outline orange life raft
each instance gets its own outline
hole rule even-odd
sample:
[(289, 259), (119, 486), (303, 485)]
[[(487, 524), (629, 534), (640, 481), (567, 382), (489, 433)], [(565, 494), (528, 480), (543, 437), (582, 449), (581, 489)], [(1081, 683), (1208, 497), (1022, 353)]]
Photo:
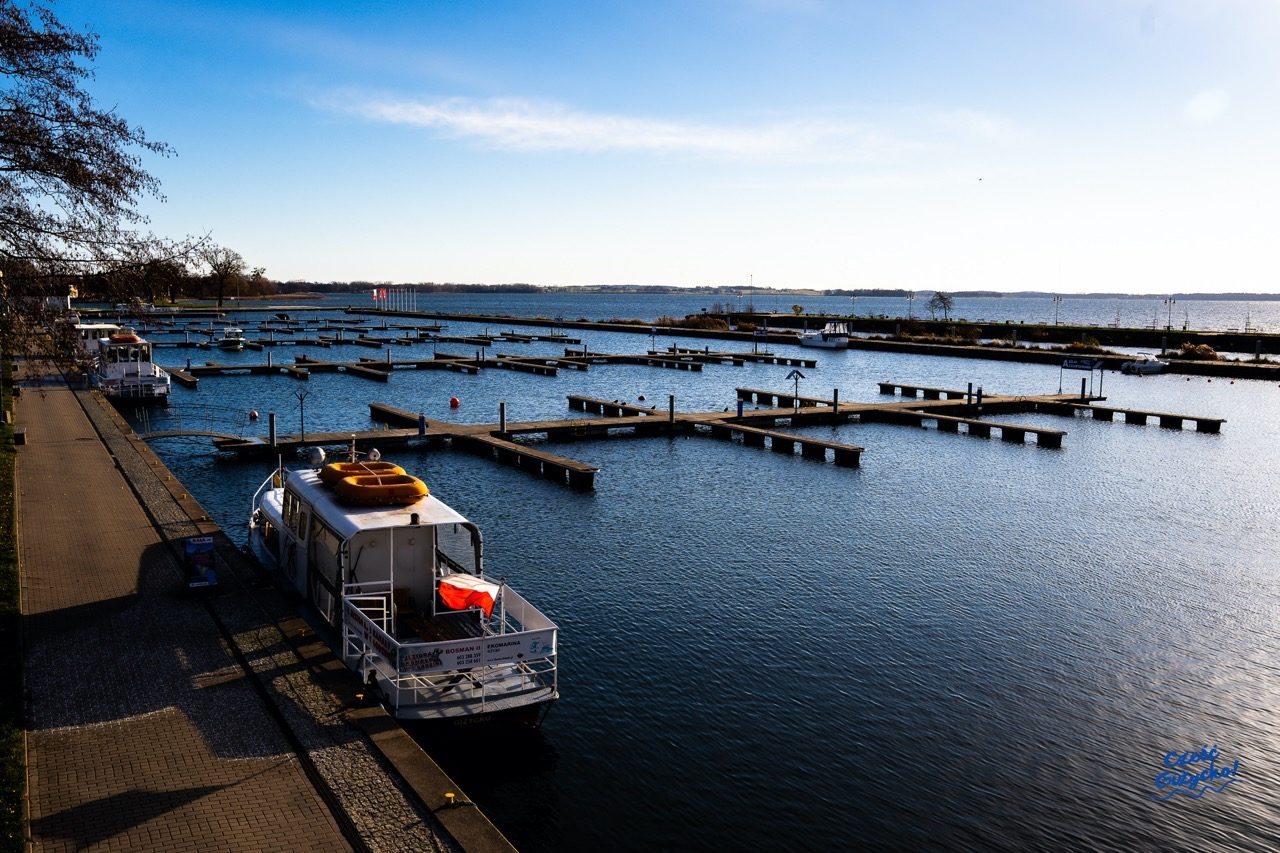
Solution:
[(331, 487), (344, 478), (353, 476), (372, 475), (380, 476), (389, 475), (406, 475), (405, 470), (399, 466), (389, 462), (375, 461), (363, 462), (336, 462), (328, 464), (322, 468), (319, 475), (322, 482)]
[(344, 502), (359, 505), (407, 505), (415, 503), (429, 493), (427, 486), (419, 479), (410, 475), (389, 473), (380, 475), (376, 474), (365, 474), (345, 477), (337, 481), (333, 487), (335, 492)]

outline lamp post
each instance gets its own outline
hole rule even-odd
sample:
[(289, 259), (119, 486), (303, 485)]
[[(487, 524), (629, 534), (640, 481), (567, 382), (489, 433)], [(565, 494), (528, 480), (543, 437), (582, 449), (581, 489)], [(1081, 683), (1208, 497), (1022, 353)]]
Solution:
[(1062, 301), (1062, 295), (1055, 295), (1052, 297), (1055, 311), (1055, 317), (1054, 324), (1059, 326), (1059, 308)]
[(906, 298), (908, 302), (908, 320), (913, 319), (913, 306), (916, 296), (915, 292), (913, 291), (907, 291)]
[(1171, 295), (1164, 300), (1164, 302), (1167, 308), (1167, 321), (1166, 330), (1170, 332), (1172, 328), (1171, 317), (1172, 308), (1176, 301)]

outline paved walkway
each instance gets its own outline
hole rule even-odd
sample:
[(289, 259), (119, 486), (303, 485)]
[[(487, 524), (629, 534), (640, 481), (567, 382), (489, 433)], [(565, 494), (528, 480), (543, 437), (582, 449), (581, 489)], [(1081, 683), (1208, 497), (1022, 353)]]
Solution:
[(26, 442), (17, 455), (17, 508), (26, 654), (28, 785), (30, 830), (34, 850), (348, 850), (348, 842), (200, 603), (180, 594), (179, 569), (70, 390), (60, 382), (40, 390), (28, 385), (16, 405), (16, 423), (26, 429)]

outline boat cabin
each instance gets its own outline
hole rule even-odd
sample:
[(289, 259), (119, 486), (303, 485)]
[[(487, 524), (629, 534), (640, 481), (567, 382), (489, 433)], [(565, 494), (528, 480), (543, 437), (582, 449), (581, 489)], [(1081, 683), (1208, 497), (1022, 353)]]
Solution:
[(73, 323), (71, 327), (73, 336), (72, 345), (77, 356), (96, 356), (99, 351), (98, 341), (109, 337), (120, 332), (122, 328), (118, 325), (110, 323)]

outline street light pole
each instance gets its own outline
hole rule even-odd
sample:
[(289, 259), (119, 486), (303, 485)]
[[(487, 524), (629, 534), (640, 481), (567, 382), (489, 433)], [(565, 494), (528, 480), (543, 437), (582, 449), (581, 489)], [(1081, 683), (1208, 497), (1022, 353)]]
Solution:
[(1170, 332), (1172, 328), (1171, 321), (1171, 316), (1172, 308), (1176, 301), (1171, 295), (1164, 300), (1167, 307), (1167, 321), (1166, 330)]
[(1055, 326), (1059, 324), (1059, 308), (1062, 301), (1062, 295), (1055, 295), (1053, 298), (1055, 309)]

